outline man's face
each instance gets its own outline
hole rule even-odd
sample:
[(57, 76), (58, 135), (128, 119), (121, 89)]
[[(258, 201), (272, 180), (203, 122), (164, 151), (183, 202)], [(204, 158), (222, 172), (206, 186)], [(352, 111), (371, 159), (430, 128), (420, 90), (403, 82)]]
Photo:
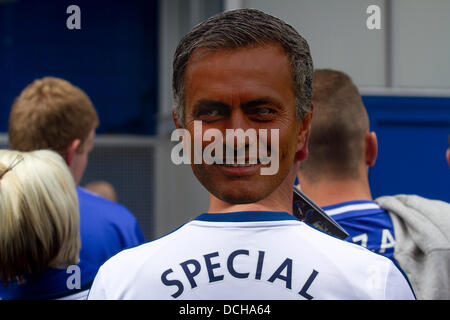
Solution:
[(86, 169), (88, 161), (88, 155), (92, 150), (94, 146), (95, 132), (95, 127), (89, 134), (87, 139), (85, 140), (81, 150), (77, 150), (74, 154), (70, 167), (71, 167), (71, 171), (75, 181), (76, 185), (79, 185)]
[[(271, 129), (279, 129), (279, 148), (278, 152), (279, 168), (275, 175), (261, 175), (260, 167), (269, 165), (256, 164), (237, 167), (223, 164), (192, 164), (193, 172), (206, 189), (216, 197), (226, 202), (235, 204), (252, 203), (264, 199), (280, 186), (293, 166), (296, 152), (304, 146), (306, 137), (302, 129), (302, 123), (296, 120), (294, 87), (288, 58), (281, 46), (274, 44), (264, 46), (219, 50), (197, 49), (191, 56), (185, 73), (185, 127), (190, 133), (194, 137), (194, 121), (202, 121), (203, 132), (209, 129), (218, 129), (225, 139), (227, 129), (255, 129), (257, 133), (261, 129), (267, 129), (267, 152), (271, 151)], [(206, 147), (211, 141), (203, 141), (202, 148)], [(191, 150), (194, 150), (194, 138), (191, 142)]]

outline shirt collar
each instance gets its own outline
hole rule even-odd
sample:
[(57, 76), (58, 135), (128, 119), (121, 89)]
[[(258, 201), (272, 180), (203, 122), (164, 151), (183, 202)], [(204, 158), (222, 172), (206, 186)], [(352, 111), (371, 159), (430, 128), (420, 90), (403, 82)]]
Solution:
[(377, 206), (377, 203), (371, 200), (355, 200), (351, 201), (348, 201), (322, 207), (323, 210), (329, 210), (342, 207), (345, 206), (359, 204), (376, 204)]
[(298, 220), (296, 217), (286, 212), (268, 211), (242, 211), (238, 212), (216, 213), (205, 213), (198, 216), (195, 220), (199, 221), (220, 222), (248, 222), (269, 221), (292, 220)]

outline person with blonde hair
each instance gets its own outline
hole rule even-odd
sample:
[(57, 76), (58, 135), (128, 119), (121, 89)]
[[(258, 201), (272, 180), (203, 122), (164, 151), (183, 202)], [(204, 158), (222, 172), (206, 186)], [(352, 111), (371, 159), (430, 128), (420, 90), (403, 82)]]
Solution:
[(24, 151), (29, 151), (43, 149), (50, 149), (59, 153), (65, 160), (75, 181), (80, 210), (80, 224), (82, 248), (80, 252), (80, 257), (98, 267), (111, 257), (120, 251), (144, 243), (145, 239), (135, 216), (121, 204), (109, 201), (79, 186), (88, 163), (89, 154), (93, 149), (96, 129), (99, 124), (99, 118), (92, 102), (86, 93), (80, 88), (63, 79), (52, 77), (45, 77), (35, 80), (23, 90), (15, 100), (10, 113), (8, 134), (9, 140), (9, 149)]
[(28, 152), (20, 152), (0, 149), (0, 299), (84, 299), (96, 273), (95, 268), (78, 259), (81, 246), (79, 224), (79, 213), (77, 195), (73, 178), (63, 159), (57, 153), (47, 150)]

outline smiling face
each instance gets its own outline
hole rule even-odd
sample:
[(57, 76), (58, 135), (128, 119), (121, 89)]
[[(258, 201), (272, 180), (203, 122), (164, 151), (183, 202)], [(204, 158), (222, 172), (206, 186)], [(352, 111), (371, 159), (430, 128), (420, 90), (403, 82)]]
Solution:
[[(185, 74), (185, 99), (184, 126), (194, 138), (194, 121), (201, 120), (203, 131), (210, 129), (218, 129), (225, 138), (227, 129), (255, 129), (257, 133), (261, 129), (266, 129), (268, 133), (267, 146), (269, 153), (271, 146), (271, 129), (279, 129), (279, 148), (278, 153), (279, 169), (275, 175), (261, 175), (261, 166), (270, 166), (270, 164), (256, 164), (239, 167), (215, 164), (192, 164), (193, 172), (206, 189), (217, 198), (231, 204), (252, 203), (264, 199), (280, 186), (292, 168), (296, 152), (306, 148), (306, 138), (309, 127), (309, 116), (301, 123), (296, 118), (294, 88), (288, 57), (281, 46), (276, 44), (269, 44), (264, 46), (229, 49), (211, 50), (204, 48), (195, 50), (190, 59)], [(202, 142), (203, 149), (212, 142)], [(192, 149), (194, 149), (194, 140), (192, 140)]]

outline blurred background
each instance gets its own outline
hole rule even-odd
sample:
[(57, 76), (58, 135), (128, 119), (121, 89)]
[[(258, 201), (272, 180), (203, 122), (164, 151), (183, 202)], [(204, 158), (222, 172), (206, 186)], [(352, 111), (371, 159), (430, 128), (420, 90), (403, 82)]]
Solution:
[[(379, 158), (370, 172), (371, 185), (374, 197), (400, 193), (414, 194), (450, 202), (450, 170), (445, 160), (450, 124), (450, 1), (444, 0), (334, 0), (164, 0), (132, 1), (0, 0), (0, 148), (7, 148), (8, 114), (15, 97), (34, 79), (49, 76), (61, 77), (80, 87), (89, 95), (97, 110), (100, 118), (95, 147), (90, 156), (87, 170), (81, 185), (97, 180), (108, 180), (116, 189), (119, 202), (127, 206), (136, 216), (148, 241), (160, 237), (208, 209), (208, 194), (194, 177), (189, 166), (175, 166), (170, 159), (171, 148), (170, 135), (174, 128), (171, 118), (172, 102), (171, 81), (173, 53), (178, 42), (194, 25), (215, 14), (237, 8), (257, 8), (283, 19), (295, 27), (309, 43), (316, 68), (334, 68), (348, 73), (359, 87), (370, 116), (372, 130), (377, 132), (379, 143)], [(74, 4), (81, 8), (81, 29), (70, 30), (66, 27), (67, 7)], [(370, 14), (366, 12), (369, 5), (378, 5), (381, 10), (381, 29), (369, 30), (365, 23)]]

